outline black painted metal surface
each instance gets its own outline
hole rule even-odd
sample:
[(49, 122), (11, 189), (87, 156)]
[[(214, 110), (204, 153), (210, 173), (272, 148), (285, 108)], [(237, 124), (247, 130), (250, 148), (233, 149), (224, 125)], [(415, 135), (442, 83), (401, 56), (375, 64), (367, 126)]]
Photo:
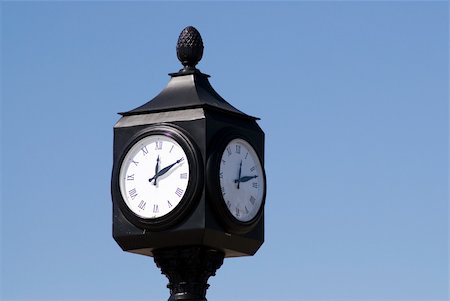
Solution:
[(177, 56), (180, 61), (183, 65), (185, 69), (179, 70), (183, 72), (191, 71), (195, 70), (195, 67), (202, 57), (204, 48), (202, 39), (200, 34), (196, 28), (192, 26), (188, 26), (180, 33), (176, 48), (177, 52)]
[[(203, 56), (203, 44), (201, 36), (195, 28), (187, 27), (180, 35), (177, 45), (177, 56), (184, 67), (179, 72), (170, 74), (171, 78), (166, 88), (149, 102), (127, 112), (120, 113), (122, 117), (114, 128), (114, 147), (111, 189), (113, 204), (113, 237), (121, 248), (125, 251), (154, 257), (156, 264), (168, 278), (171, 295), (169, 301), (181, 300), (204, 301), (208, 286), (207, 281), (222, 264), (224, 257), (250, 256), (255, 254), (264, 242), (264, 207), (260, 211), (260, 216), (250, 224), (231, 226), (223, 220), (223, 215), (218, 212), (222, 206), (216, 206), (220, 201), (221, 193), (214, 178), (218, 178), (217, 157), (224, 152), (222, 140), (228, 139), (224, 133), (236, 133), (252, 145), (261, 161), (264, 165), (264, 133), (257, 123), (257, 118), (246, 114), (232, 106), (219, 95), (210, 84), (207, 75), (194, 68)], [(186, 140), (194, 154), (198, 176), (196, 180), (196, 193), (189, 194), (190, 200), (180, 210), (173, 222), (168, 221), (159, 226), (143, 223), (127, 213), (121, 205), (123, 201), (119, 185), (119, 174), (121, 163), (127, 151), (137, 139), (155, 131), (171, 136), (176, 132)]]
[(209, 286), (207, 283), (209, 277), (214, 276), (217, 269), (219, 269), (223, 262), (224, 256), (222, 252), (212, 249), (199, 246), (179, 248), (165, 250), (160, 250), (155, 253), (154, 260), (157, 266), (161, 269), (161, 273), (167, 276), (169, 283), (167, 286), (170, 290), (170, 296), (169, 301), (181, 300), (200, 301), (206, 301), (206, 293)]

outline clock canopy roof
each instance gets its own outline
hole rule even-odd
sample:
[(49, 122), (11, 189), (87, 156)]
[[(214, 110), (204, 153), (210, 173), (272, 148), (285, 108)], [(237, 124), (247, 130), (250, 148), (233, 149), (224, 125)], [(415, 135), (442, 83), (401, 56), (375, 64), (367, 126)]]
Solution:
[(119, 113), (124, 116), (152, 113), (197, 108), (218, 111), (246, 119), (257, 120), (258, 118), (248, 115), (237, 109), (230, 104), (217, 93), (211, 85), (208, 79), (209, 75), (204, 74), (194, 67), (200, 60), (203, 54), (203, 43), (199, 33), (193, 26), (188, 26), (180, 34), (177, 45), (177, 56), (184, 67), (179, 72), (170, 74), (171, 78), (168, 84), (158, 95), (148, 102), (138, 107), (127, 112)]

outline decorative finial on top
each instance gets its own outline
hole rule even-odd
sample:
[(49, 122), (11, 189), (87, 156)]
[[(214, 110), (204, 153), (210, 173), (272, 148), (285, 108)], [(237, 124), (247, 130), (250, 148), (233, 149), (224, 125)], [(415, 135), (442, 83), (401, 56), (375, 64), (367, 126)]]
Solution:
[(202, 39), (200, 34), (197, 29), (192, 26), (188, 26), (180, 33), (177, 44), (176, 48), (177, 52), (177, 56), (180, 61), (184, 67), (184, 71), (193, 71), (197, 69), (195, 67), (202, 57), (204, 48)]

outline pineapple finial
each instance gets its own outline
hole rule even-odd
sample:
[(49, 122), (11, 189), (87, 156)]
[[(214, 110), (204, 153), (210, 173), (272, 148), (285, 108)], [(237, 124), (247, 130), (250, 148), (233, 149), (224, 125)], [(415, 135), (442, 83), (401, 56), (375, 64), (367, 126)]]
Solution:
[(176, 48), (177, 52), (177, 56), (180, 61), (184, 67), (184, 71), (192, 71), (197, 69), (195, 67), (202, 57), (204, 48), (202, 39), (200, 34), (197, 29), (192, 26), (188, 26), (180, 33), (177, 44)]

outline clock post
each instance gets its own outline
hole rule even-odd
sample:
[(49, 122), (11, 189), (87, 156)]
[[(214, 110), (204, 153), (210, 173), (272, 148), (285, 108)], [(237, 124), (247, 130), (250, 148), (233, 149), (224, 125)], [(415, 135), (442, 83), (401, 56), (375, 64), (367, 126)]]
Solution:
[(184, 67), (177, 72), (170, 74), (171, 78), (166, 88), (150, 101), (132, 110), (121, 113), (121, 117), (114, 127), (113, 167), (111, 185), (113, 208), (113, 238), (124, 251), (152, 257), (169, 281), (170, 296), (169, 301), (182, 300), (206, 300), (207, 282), (209, 277), (214, 275), (226, 258), (254, 255), (264, 242), (264, 208), (266, 192), (266, 180), (264, 168), (264, 133), (256, 122), (258, 118), (245, 114), (231, 105), (216, 92), (208, 81), (209, 76), (199, 71), (196, 66), (203, 56), (203, 41), (198, 31), (190, 25), (181, 32), (177, 45), (177, 56)]

